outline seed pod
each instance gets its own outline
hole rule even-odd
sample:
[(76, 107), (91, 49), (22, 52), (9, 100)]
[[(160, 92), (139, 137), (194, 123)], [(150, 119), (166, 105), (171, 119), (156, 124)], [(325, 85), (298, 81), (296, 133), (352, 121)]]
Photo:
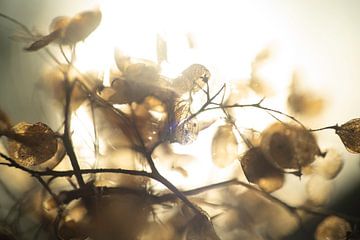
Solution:
[(190, 105), (187, 101), (180, 101), (175, 104), (173, 118), (172, 122), (170, 125), (170, 142), (177, 142), (181, 144), (189, 144), (196, 140), (199, 131), (198, 120), (194, 117), (191, 118)]
[(227, 166), (232, 163), (232, 162), (238, 158), (238, 143), (236, 137), (233, 132), (231, 124), (227, 124), (219, 127), (213, 138), (212, 145), (212, 159), (215, 165), (221, 168), (223, 168)]
[(185, 233), (185, 240), (220, 240), (220, 239), (217, 235), (213, 226), (210, 220), (204, 215), (195, 215), (192, 220), (188, 223), (188, 226)]
[(290, 168), (297, 169), (308, 165), (314, 161), (316, 155), (320, 155), (320, 150), (318, 146), (314, 136), (310, 132), (303, 128), (299, 126), (292, 125), (280, 123), (274, 123), (265, 130), (263, 131), (262, 136), (261, 143), (261, 147), (268, 159), (283, 168)]
[(340, 126), (335, 127), (336, 133), (340, 138), (343, 143), (349, 152), (356, 153), (360, 153), (360, 118), (356, 118), (349, 121)]
[(208, 81), (211, 75), (208, 69), (202, 65), (200, 64), (193, 64), (183, 71), (181, 76), (180, 76), (173, 80), (173, 87), (177, 93), (178, 92), (180, 95), (188, 92), (193, 91), (195, 92), (200, 90)]
[(259, 185), (259, 187), (268, 192), (272, 192), (282, 187), (284, 183), (284, 176), (283, 172), (275, 167), (266, 157), (262, 151), (260, 147), (255, 147), (249, 149), (241, 159), (241, 165), (245, 175), (248, 181)]
[(13, 127), (10, 132), (6, 136), (9, 138), (8, 143), (8, 150), (11, 157), (21, 165), (29, 167), (36, 166), (52, 158), (56, 154), (58, 147), (58, 143), (55, 134), (47, 125), (40, 122), (33, 124), (22, 122)]
[(351, 231), (351, 227), (349, 223), (345, 220), (339, 217), (335, 216), (330, 216), (326, 218), (325, 218), (317, 227), (315, 235), (315, 239), (318, 240), (346, 240), (348, 235)]

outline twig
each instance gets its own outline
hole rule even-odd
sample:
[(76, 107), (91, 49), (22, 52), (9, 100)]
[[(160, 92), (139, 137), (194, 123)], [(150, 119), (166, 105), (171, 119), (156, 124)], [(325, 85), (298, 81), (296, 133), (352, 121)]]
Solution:
[(80, 187), (84, 187), (85, 183), (82, 176), (79, 172), (80, 171), (80, 167), (73, 147), (72, 140), (70, 135), (71, 127), (71, 97), (73, 90), (74, 84), (70, 84), (66, 74), (64, 74), (65, 89), (66, 94), (65, 98), (65, 108), (64, 113), (65, 111), (64, 131), (63, 140), (64, 146), (68, 156), (69, 156), (70, 161), (75, 173), (75, 176), (77, 180)]

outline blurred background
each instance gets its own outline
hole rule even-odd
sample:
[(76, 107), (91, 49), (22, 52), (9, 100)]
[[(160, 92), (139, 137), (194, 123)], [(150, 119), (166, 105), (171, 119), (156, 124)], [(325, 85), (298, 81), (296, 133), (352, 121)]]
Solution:
[[(35, 33), (46, 34), (50, 23), (54, 17), (64, 15), (71, 16), (80, 11), (97, 8), (101, 9), (103, 17), (100, 27), (83, 43), (78, 45), (77, 62), (80, 69), (106, 71), (113, 65), (113, 48), (119, 48), (130, 56), (156, 60), (155, 38), (159, 33), (168, 43), (168, 62), (162, 66), (163, 74), (170, 76), (175, 76), (192, 63), (200, 63), (208, 67), (212, 74), (213, 86), (220, 86), (224, 82), (231, 84), (249, 79), (251, 74), (251, 64), (256, 55), (264, 49), (270, 49), (272, 54), (271, 61), (263, 71), (266, 81), (274, 90), (276, 97), (269, 97), (264, 104), (287, 112), (286, 100), (294, 72), (298, 72), (301, 87), (309, 89), (324, 99), (324, 110), (314, 118), (299, 117), (310, 129), (343, 123), (350, 119), (359, 117), (360, 87), (360, 26), (360, 2), (356, 0), (283, 1), (278, 0), (264, 1), (192, 1), (188, 0), (176, 1), (140, 1), (106, 0), (100, 1), (67, 0), (57, 1), (35, 0), (0, 0), (0, 11), (24, 24)], [(22, 50), (30, 42), (24, 38), (24, 42), (11, 40), (11, 36), (25, 36), (19, 27), (0, 17), (0, 108), (6, 112), (15, 123), (20, 121), (35, 122), (42, 121), (51, 124), (58, 117), (51, 114), (52, 106), (45, 101), (37, 84), (44, 69), (54, 63), (42, 52), (27, 53)], [(347, 152), (333, 131), (326, 131), (316, 134), (322, 149), (335, 148), (344, 160), (344, 169), (334, 181), (329, 197), (331, 209), (360, 217), (360, 173), (359, 156)], [(261, 129), (274, 120), (254, 120), (252, 115), (248, 115), (250, 127)], [(285, 199), (290, 190), (294, 197), (299, 197), (292, 186), (282, 192), (274, 194)], [(299, 181), (294, 179), (289, 181), (297, 186)], [(188, 47), (190, 39), (194, 48)], [(296, 233), (288, 239), (295, 239)], [(199, 136), (199, 142), (205, 137)], [(212, 175), (208, 179), (215, 179)]]

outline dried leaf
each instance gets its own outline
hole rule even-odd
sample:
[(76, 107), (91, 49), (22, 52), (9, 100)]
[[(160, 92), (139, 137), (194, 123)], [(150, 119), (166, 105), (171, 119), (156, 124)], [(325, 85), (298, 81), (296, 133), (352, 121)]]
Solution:
[(253, 148), (249, 149), (241, 159), (241, 165), (245, 175), (248, 181), (256, 184), (260, 186), (264, 190), (268, 192), (274, 191), (282, 187), (284, 183), (284, 174), (271, 163), (266, 157), (262, 151), (258, 146)]
[(336, 216), (329, 216), (324, 219), (317, 227), (315, 235), (315, 239), (318, 240), (346, 240), (348, 235), (351, 231), (351, 227), (349, 223), (346, 220)]
[(225, 124), (227, 125), (220, 126), (214, 136), (212, 142), (212, 159), (215, 165), (221, 168), (223, 168), (231, 164), (234, 160), (238, 159), (238, 143), (231, 124)]
[(173, 80), (173, 87), (179, 94), (183, 94), (187, 92), (194, 91), (194, 92), (198, 91), (205, 86), (205, 85), (208, 81), (210, 79), (211, 75), (208, 69), (202, 65), (200, 64), (193, 64), (183, 71), (181, 76)]
[(336, 126), (336, 133), (340, 138), (345, 146), (349, 152), (356, 153), (360, 153), (360, 118), (356, 118), (349, 121), (340, 126)]
[(320, 150), (317, 144), (315, 137), (307, 130), (299, 126), (286, 124), (277, 122), (271, 125), (266, 129), (262, 132), (261, 147), (268, 159), (272, 161), (279, 166), (283, 168), (290, 168), (297, 169), (308, 165), (314, 161), (316, 155), (320, 155)]
[(185, 235), (185, 239), (188, 240), (220, 240), (220, 239), (216, 233), (214, 228), (210, 220), (204, 215), (197, 215), (193, 217), (193, 218), (188, 224), (188, 226)]
[(33, 124), (22, 122), (13, 127), (10, 134), (6, 135), (9, 138), (8, 143), (8, 150), (11, 157), (20, 164), (29, 167), (35, 166), (40, 164), (52, 158), (56, 154), (58, 147), (58, 143), (54, 132), (46, 125), (40, 122)]

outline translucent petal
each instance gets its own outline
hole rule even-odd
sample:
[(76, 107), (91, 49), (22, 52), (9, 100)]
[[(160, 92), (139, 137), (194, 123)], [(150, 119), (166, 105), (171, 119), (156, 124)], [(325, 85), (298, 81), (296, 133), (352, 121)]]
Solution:
[(226, 125), (222, 126), (221, 125), (218, 129), (213, 138), (212, 145), (212, 159), (215, 165), (221, 168), (223, 168), (227, 166), (233, 162), (234, 160), (238, 159), (238, 143), (236, 137), (233, 132), (231, 123)]

